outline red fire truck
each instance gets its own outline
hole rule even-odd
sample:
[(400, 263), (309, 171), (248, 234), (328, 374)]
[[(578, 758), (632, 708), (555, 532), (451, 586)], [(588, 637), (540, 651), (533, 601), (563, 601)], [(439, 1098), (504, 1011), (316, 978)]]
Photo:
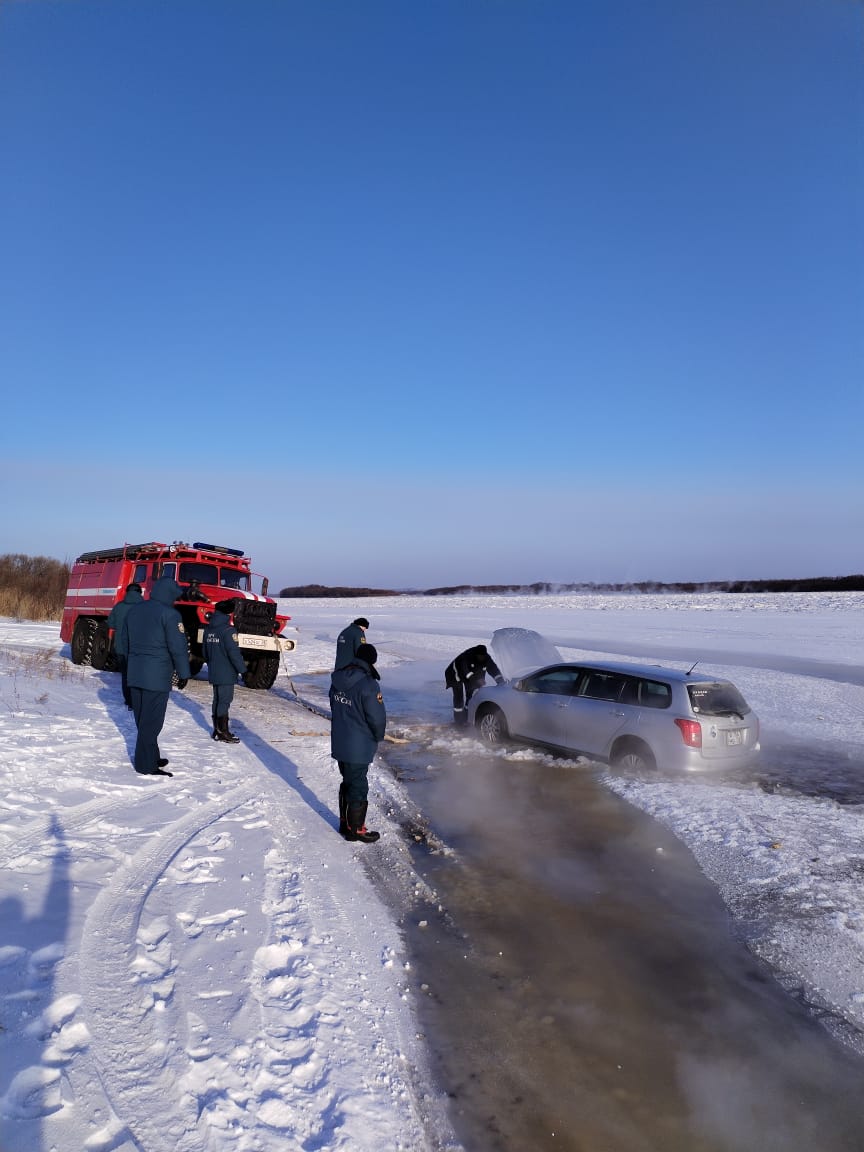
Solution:
[[(248, 688), (270, 689), (277, 675), (282, 653), (294, 650), (297, 640), (284, 634), (289, 616), (276, 614), (276, 601), (268, 596), (268, 580), (255, 574), (243, 550), (196, 542), (167, 544), (152, 542), (87, 552), (78, 557), (71, 569), (61, 627), (61, 640), (70, 643), (73, 663), (90, 665), (99, 670), (113, 668), (113, 636), (105, 623), (112, 606), (124, 597), (128, 583), (139, 582), (147, 599), (154, 580), (170, 575), (185, 591), (175, 606), (181, 614), (188, 639), (192, 674), (196, 675), (203, 667), (202, 632), (208, 616), (219, 601), (235, 600), (233, 619), (246, 667), (244, 682)], [(253, 592), (253, 583), (258, 583), (259, 593)]]

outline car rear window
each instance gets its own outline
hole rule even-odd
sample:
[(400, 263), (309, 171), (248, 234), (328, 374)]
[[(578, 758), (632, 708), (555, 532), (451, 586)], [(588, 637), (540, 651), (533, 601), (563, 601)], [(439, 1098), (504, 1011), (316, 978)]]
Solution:
[(695, 713), (712, 716), (731, 715), (745, 716), (751, 710), (739, 691), (731, 682), (705, 682), (686, 685), (691, 705)]

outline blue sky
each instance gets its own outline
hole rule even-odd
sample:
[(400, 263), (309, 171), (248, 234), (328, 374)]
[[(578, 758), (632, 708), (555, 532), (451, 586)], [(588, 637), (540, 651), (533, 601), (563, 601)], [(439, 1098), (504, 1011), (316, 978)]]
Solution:
[(0, 7), (0, 477), (5, 497), (0, 550), (71, 558), (91, 548), (144, 540), (205, 539), (245, 548), (276, 586), (313, 582), (413, 588), (460, 582), (756, 578), (861, 572), (864, 531), (864, 8), (854, 0), (95, 0), (6, 0)]

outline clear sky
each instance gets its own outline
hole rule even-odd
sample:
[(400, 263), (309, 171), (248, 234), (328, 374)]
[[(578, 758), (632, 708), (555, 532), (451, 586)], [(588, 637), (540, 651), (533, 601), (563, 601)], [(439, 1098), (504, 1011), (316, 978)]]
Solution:
[(125, 541), (199, 539), (245, 548), (276, 587), (311, 582), (421, 588), (443, 583), (784, 577), (864, 572), (864, 6), (851, 0), (0, 0), (0, 516), (0, 551), (65, 557)]

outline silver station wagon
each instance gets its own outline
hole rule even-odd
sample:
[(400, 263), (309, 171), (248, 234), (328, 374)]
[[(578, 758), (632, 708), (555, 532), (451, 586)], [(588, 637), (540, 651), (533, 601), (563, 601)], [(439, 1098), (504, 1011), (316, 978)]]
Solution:
[(602, 761), (626, 771), (664, 770), (694, 772), (740, 768), (752, 763), (759, 755), (759, 721), (733, 683), (662, 666), (609, 663), (560, 663), (539, 669), (505, 684), (485, 686), (472, 696), (468, 706), (468, 719), (486, 743), (497, 746), (511, 738)]

